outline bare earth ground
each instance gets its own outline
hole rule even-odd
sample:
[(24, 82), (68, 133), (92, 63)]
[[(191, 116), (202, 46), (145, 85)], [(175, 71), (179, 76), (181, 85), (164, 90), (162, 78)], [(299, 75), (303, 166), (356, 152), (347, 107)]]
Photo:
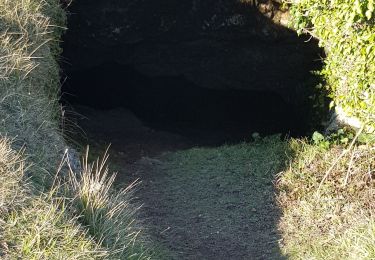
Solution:
[(275, 204), (273, 183), (274, 175), (280, 170), (283, 163), (284, 146), (275, 137), (252, 143), (240, 143), (228, 145), (220, 145), (222, 135), (218, 133), (217, 142), (207, 135), (188, 137), (166, 131), (154, 130), (146, 126), (131, 113), (123, 109), (104, 111), (80, 108), (78, 112), (88, 117), (78, 122), (88, 136), (88, 143), (100, 148), (111, 143), (111, 162), (118, 174), (118, 183), (128, 183), (138, 178), (142, 181), (137, 193), (137, 198), (143, 205), (141, 213), (148, 226), (148, 232), (154, 241), (158, 241), (165, 254), (165, 259), (284, 259), (279, 250), (277, 224), (279, 213)]

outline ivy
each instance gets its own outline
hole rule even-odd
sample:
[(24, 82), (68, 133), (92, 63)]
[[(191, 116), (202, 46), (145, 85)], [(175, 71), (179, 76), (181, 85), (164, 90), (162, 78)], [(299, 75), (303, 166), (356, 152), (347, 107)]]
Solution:
[(296, 29), (298, 33), (308, 33), (319, 40), (319, 45), (325, 49), (327, 56), (325, 60), (325, 66), (321, 74), (325, 77), (327, 83), (326, 87), (330, 96), (333, 100), (335, 105), (341, 106), (348, 115), (359, 118), (363, 122), (367, 122), (373, 130), (375, 127), (375, 30), (374, 26), (375, 18), (375, 0), (292, 0), (290, 7), (292, 19), (292, 26)]

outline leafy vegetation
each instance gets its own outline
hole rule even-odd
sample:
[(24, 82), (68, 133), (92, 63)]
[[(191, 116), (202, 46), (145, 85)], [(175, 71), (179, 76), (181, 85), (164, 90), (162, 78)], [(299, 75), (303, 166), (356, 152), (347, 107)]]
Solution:
[(320, 44), (326, 51), (325, 67), (321, 73), (326, 82), (325, 87), (333, 101), (331, 108), (335, 106), (343, 110), (347, 116), (360, 119), (362, 126), (355, 134), (352, 129), (344, 128), (325, 136), (317, 132), (313, 134), (311, 143), (305, 140), (291, 140), (290, 144), (293, 156), (289, 168), (278, 175), (277, 187), (279, 191), (278, 198), (282, 214), (279, 226), (283, 239), (281, 243), (283, 253), (292, 259), (375, 259), (375, 250), (374, 207), (374, 181), (375, 157), (374, 136), (369, 134), (375, 130), (375, 53), (374, 0), (369, 0), (293, 0), (289, 2), (293, 21), (293, 27), (300, 33), (307, 33), (318, 39)]
[(364, 123), (368, 124), (368, 131), (374, 131), (375, 123), (375, 33), (374, 0), (301, 0), (295, 1), (291, 0), (291, 12), (293, 19), (293, 26), (300, 33), (308, 33), (317, 38), (321, 46), (325, 49), (327, 56), (325, 60), (325, 67), (321, 74), (325, 77), (330, 95), (334, 102), (332, 106), (334, 105), (342, 108), (348, 116), (359, 118)]
[[(57, 0), (0, 0), (0, 223), (0, 257), (12, 259), (148, 259), (152, 257), (146, 239), (141, 235), (142, 227), (136, 220), (136, 208), (131, 202), (131, 188), (116, 191), (112, 187), (114, 176), (110, 176), (104, 162), (91, 165), (85, 160), (80, 173), (67, 166), (55, 177), (66, 147), (59, 125), (61, 108), (58, 103), (59, 71), (57, 60), (61, 51), (58, 42), (64, 29), (65, 15)], [(294, 259), (375, 259), (374, 186), (375, 148), (369, 144), (371, 136), (363, 135), (358, 136), (342, 131), (327, 137), (315, 132), (312, 144), (302, 140), (291, 140), (291, 147), (294, 155), (290, 167), (279, 175), (277, 184), (279, 191), (278, 198), (283, 213), (280, 223), (280, 229), (283, 234), (282, 246), (284, 253)], [(327, 81), (327, 88), (336, 106), (342, 107), (348, 114), (359, 118), (368, 125), (367, 130), (372, 131), (375, 126), (375, 62), (374, 0), (301, 0), (292, 2), (291, 12), (294, 18), (294, 25), (299, 32), (307, 32), (319, 39), (327, 54), (326, 65), (322, 73)], [(175, 154), (172, 162), (184, 163), (180, 170), (198, 173), (202, 170), (202, 165), (195, 163), (210, 160), (214, 163), (203, 166), (228, 171), (234, 176), (245, 175), (258, 183), (260, 188), (269, 187), (269, 181), (282, 163), (285, 143), (273, 138), (262, 140), (254, 135), (257, 140), (252, 146), (242, 145), (215, 150), (195, 149)], [(251, 157), (253, 165), (246, 164)]]

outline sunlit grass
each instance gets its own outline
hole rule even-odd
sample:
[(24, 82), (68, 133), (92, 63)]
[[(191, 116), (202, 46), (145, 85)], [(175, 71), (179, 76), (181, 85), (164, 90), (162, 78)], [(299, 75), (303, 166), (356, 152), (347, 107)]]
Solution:
[[(278, 182), (279, 193), (278, 198), (283, 213), (280, 223), (280, 227), (283, 237), (282, 247), (285, 253), (292, 259), (373, 259), (375, 250), (374, 215), (375, 183), (373, 178), (375, 171), (375, 148), (370, 145), (354, 146), (342, 156), (345, 148), (338, 146), (328, 149), (324, 149), (300, 140), (292, 140), (291, 145), (296, 153), (289, 169), (280, 174)], [(322, 182), (323, 178), (332, 167), (329, 176)], [(338, 162), (336, 159), (343, 156)]]
[(18, 211), (14, 211), (7, 217), (5, 225), (3, 227), (3, 238), (8, 247), (6, 255), (12, 259), (101, 259), (108, 256), (108, 252), (101, 248), (99, 244), (93, 239), (87, 236), (87, 232), (79, 225), (75, 218), (69, 218), (65, 211), (65, 199), (49, 198), (44, 195), (34, 199), (25, 207)]
[(53, 190), (48, 194), (35, 194), (32, 189), (32, 185), (28, 184), (25, 179), (25, 162), (21, 155), (13, 151), (10, 146), (10, 142), (4, 138), (0, 138), (0, 257), (7, 259), (99, 259), (107, 255), (107, 252), (101, 249), (100, 245), (93, 239), (88, 236), (75, 217), (67, 213), (69, 200), (63, 197), (59, 197)]

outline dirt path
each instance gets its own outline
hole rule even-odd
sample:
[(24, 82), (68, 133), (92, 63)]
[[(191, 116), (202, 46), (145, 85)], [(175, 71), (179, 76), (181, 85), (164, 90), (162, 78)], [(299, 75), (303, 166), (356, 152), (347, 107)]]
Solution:
[(167, 259), (283, 259), (279, 250), (278, 242), (280, 238), (277, 232), (278, 211), (274, 199), (274, 191), (272, 181), (283, 163), (284, 148), (282, 143), (275, 138), (269, 138), (253, 143), (244, 143), (228, 145), (217, 145), (203, 146), (190, 138), (168, 132), (153, 130), (145, 126), (132, 114), (122, 109), (104, 112), (87, 109), (80, 111), (92, 120), (83, 120), (80, 124), (86, 131), (90, 139), (100, 145), (112, 143), (112, 161), (119, 171), (119, 182), (126, 182), (139, 178), (142, 182), (137, 193), (138, 200), (143, 204), (142, 215), (149, 227), (149, 232), (152, 238), (157, 241), (168, 254)]

